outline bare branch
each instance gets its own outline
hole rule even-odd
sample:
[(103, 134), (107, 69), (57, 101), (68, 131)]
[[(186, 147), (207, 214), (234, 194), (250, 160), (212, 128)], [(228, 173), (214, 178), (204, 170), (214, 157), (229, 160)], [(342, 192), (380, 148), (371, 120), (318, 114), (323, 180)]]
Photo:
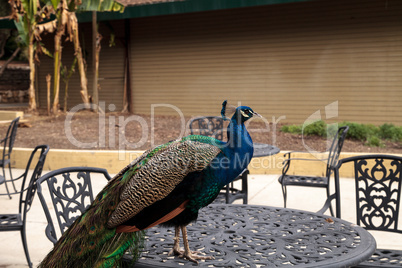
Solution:
[(1, 77), (3, 73), (7, 67), (7, 66), (18, 54), (20, 50), (20, 47), (18, 47), (14, 52), (12, 55), (5, 63), (1, 68), (0, 71), (0, 77)]

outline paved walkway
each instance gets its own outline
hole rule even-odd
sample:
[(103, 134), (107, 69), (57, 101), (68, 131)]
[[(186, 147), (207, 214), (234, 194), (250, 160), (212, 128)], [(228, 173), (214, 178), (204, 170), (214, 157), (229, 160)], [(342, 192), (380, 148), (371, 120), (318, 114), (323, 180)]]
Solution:
[[(36, 198), (28, 215), (27, 232), (27, 237), (30, 255), (34, 265), (36, 266), (52, 247), (52, 243), (46, 238), (44, 233), (46, 222), (39, 200)], [(277, 181), (278, 175), (249, 175), (249, 204), (265, 205), (272, 206), (283, 207), (283, 200), (280, 186)], [(0, 268), (9, 267), (27, 267), (25, 256), (19, 232), (0, 232)], [(300, 187), (288, 187), (289, 191), (288, 207), (305, 210), (316, 211), (320, 209), (326, 198), (325, 191), (326, 190)], [(342, 207), (343, 218), (354, 223), (354, 196), (353, 192), (354, 186), (352, 179), (341, 179)], [(378, 246), (384, 248), (389, 248), (402, 249), (402, 238), (396, 234), (385, 234), (373, 233), (377, 241)], [(14, 213), (17, 209), (19, 195), (15, 195), (11, 200), (6, 196), (0, 196), (0, 214)], [(104, 187), (104, 180), (100, 180), (94, 187), (94, 191), (98, 191)], [(0, 193), (4, 193), (4, 186), (0, 184)], [(23, 170), (15, 170), (16, 175), (21, 174)]]

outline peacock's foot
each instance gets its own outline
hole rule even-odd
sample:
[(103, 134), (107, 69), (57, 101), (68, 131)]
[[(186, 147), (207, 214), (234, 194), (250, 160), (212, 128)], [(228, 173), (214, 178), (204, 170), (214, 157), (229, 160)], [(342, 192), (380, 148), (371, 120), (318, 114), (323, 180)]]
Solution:
[[(202, 252), (196, 251), (191, 251), (189, 245), (187, 235), (187, 231), (185, 226), (176, 226), (175, 229), (174, 245), (172, 250), (169, 252), (169, 256), (173, 254), (185, 259), (189, 260), (198, 264), (198, 260), (211, 260), (215, 258), (213, 256), (209, 256), (203, 255), (205, 256), (197, 255), (201, 253)], [(180, 248), (179, 243), (180, 228), (181, 228), (183, 235), (183, 237), (184, 249)]]
[(178, 248), (174, 248), (169, 252), (169, 256), (173, 254), (178, 256), (180, 258), (184, 258), (190, 261), (194, 262), (198, 264), (198, 261), (196, 260), (211, 260), (215, 258), (213, 256), (199, 255), (200, 254), (204, 254), (198, 251), (191, 251), (187, 253), (186, 252), (185, 250), (181, 248), (177, 249)]
[[(175, 247), (171, 249), (168, 255), (168, 256), (175, 255), (181, 257), (182, 257), (187, 254), (185, 254), (185, 250), (182, 248), (175, 248)], [(197, 251), (190, 251), (191, 254), (196, 254), (200, 252)]]

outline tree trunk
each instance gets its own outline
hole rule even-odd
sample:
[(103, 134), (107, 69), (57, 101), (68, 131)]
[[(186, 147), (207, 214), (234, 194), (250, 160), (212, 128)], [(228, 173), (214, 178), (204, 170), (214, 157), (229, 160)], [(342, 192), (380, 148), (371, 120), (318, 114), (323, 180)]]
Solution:
[(29, 38), (28, 53), (29, 60), (30, 74), (30, 85), (28, 90), (29, 96), (29, 103), (28, 110), (34, 112), (37, 108), (36, 104), (35, 91), (34, 83), (35, 85), (35, 72), (34, 53), (34, 47), (33, 42), (34, 38), (33, 34), (30, 34)]
[(65, 84), (65, 90), (64, 105), (64, 112), (67, 112), (67, 108), (68, 92), (68, 85), (69, 81), (67, 80)]
[(60, 73), (61, 55), (62, 53), (61, 38), (63, 34), (63, 29), (59, 30), (59, 28), (56, 34), (54, 41), (55, 41), (54, 62), (54, 77), (53, 102), (52, 111), (53, 109), (53, 114), (57, 114), (59, 109), (59, 98), (60, 78)]
[(47, 110), (48, 116), (50, 116), (50, 112), (51, 100), (50, 96), (51, 80), (51, 76), (49, 73), (46, 77), (47, 87)]
[(98, 51), (97, 53), (98, 47), (98, 42), (97, 21), (96, 11), (92, 11), (92, 61), (93, 75), (92, 94), (92, 98), (93, 110), (97, 112), (98, 110), (99, 103), (98, 96)]
[(80, 76), (81, 92), (80, 90), (81, 97), (86, 109), (90, 109), (90, 105), (87, 87), (87, 78), (85, 69), (85, 65), (79, 40), (79, 33), (78, 24), (77, 20), (76, 15), (74, 12), (70, 12), (72, 13), (69, 13), (70, 17), (70, 22), (73, 29), (72, 31), (73, 33), (73, 41), (74, 45), (75, 55), (77, 59), (78, 68)]

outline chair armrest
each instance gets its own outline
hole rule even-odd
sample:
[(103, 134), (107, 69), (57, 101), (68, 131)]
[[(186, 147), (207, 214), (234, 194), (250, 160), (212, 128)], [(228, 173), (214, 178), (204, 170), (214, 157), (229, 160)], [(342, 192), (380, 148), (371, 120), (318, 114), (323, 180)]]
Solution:
[(283, 165), (286, 162), (294, 161), (295, 160), (300, 161), (298, 160), (305, 161), (324, 161), (322, 160), (326, 161), (328, 159), (322, 158), (324, 159), (319, 159), (315, 158), (317, 159), (301, 158), (288, 158), (290, 159), (286, 159), (283, 161)]
[(290, 162), (294, 160), (299, 161), (299, 160), (304, 161), (325, 161), (328, 159), (316, 159), (300, 158), (287, 158), (289, 159), (285, 159), (282, 163), (283, 164), (282, 175), (286, 175), (287, 172), (290, 166)]
[[(296, 153), (308, 153), (310, 152), (302, 151), (291, 151), (284, 154), (285, 158), (288, 154), (289, 156), (289, 158), (291, 154)], [(313, 153), (316, 154), (322, 154), (330, 152), (328, 150), (326, 151)]]
[(328, 210), (330, 206), (332, 201), (335, 199), (336, 199), (336, 194), (332, 194), (332, 195), (328, 197), (328, 198), (325, 202), (322, 208), (318, 211), (316, 211), (318, 212), (316, 213), (323, 214)]
[[(294, 160), (299, 161), (297, 160), (312, 161), (324, 161), (328, 160), (326, 158), (322, 159), (315, 158), (291, 158), (291, 153), (297, 152), (298, 151), (293, 151), (284, 154), (284, 157), (288, 156), (287, 159), (286, 159), (282, 162), (283, 166), (282, 170), (282, 174), (284, 177), (287, 173), (289, 169), (291, 161)], [(317, 154), (321, 154), (329, 152), (327, 151), (323, 152), (315, 153)]]

